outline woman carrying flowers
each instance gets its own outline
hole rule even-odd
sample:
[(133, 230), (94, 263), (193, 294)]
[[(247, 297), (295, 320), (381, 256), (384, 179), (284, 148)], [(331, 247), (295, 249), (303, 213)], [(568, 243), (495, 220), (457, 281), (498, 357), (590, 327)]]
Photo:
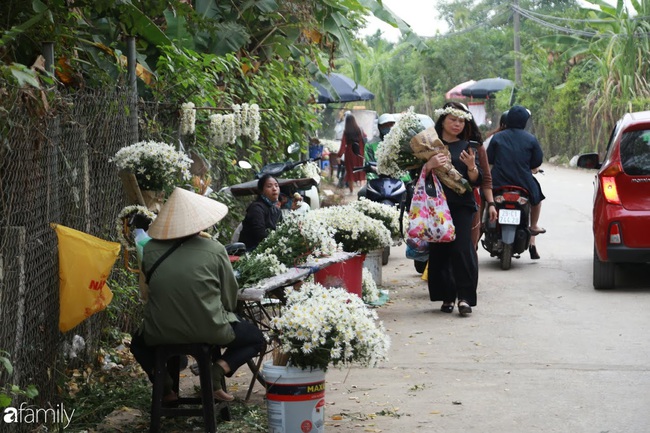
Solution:
[(268, 173), (259, 179), (257, 187), (258, 193), (258, 198), (247, 207), (246, 215), (242, 223), (242, 228), (239, 240), (246, 245), (247, 251), (251, 251), (256, 248), (263, 239), (268, 235), (269, 231), (276, 229), (277, 225), (282, 219), (282, 215), (279, 205), (279, 201), (280, 189), (277, 180)]
[[(477, 210), (477, 204), (471, 191), (460, 192), (442, 182), (456, 231), (456, 239), (451, 243), (429, 243), (428, 286), (431, 301), (442, 301), (441, 312), (452, 313), (457, 298), (460, 315), (466, 315), (472, 312), (471, 307), (477, 304), (478, 260), (471, 235), (473, 217)], [(445, 153), (436, 153), (424, 164), (424, 170), (428, 173), (451, 162), (454, 168), (473, 186), (480, 186), (482, 179), (482, 171), (486, 169), (480, 166), (476, 151), (469, 145), (469, 140), (482, 141), (479, 130), (469, 110), (462, 103), (448, 102), (440, 109), (435, 110), (434, 115), (436, 119), (435, 129), (439, 137), (448, 149), (451, 161)]]

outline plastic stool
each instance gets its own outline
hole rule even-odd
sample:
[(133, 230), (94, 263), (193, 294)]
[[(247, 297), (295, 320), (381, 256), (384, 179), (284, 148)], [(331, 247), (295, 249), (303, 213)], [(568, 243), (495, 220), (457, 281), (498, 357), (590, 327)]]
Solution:
[[(211, 365), (214, 346), (207, 344), (183, 344), (179, 345), (164, 345), (156, 346), (153, 388), (152, 395), (150, 433), (156, 433), (160, 432), (161, 416), (171, 417), (178, 416), (203, 416), (206, 433), (216, 433), (215, 408), (215, 402), (213, 392)], [(201, 397), (181, 397), (169, 407), (163, 406), (164, 380), (167, 373), (166, 363), (169, 359), (180, 355), (190, 355), (195, 358), (199, 367), (199, 371), (201, 391)], [(231, 420), (230, 406), (225, 402), (219, 402), (218, 406), (221, 416), (224, 420)], [(174, 390), (178, 395), (179, 391), (178, 380), (180, 372), (172, 377)], [(181, 408), (180, 405), (201, 405), (201, 408)], [(222, 384), (224, 391), (226, 390), (224, 378)]]

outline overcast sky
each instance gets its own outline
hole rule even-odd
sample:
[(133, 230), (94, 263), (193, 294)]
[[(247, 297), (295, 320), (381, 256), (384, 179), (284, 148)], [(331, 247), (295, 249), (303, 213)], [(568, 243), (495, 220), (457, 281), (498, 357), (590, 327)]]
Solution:
[[(412, 27), (416, 34), (424, 37), (429, 36), (433, 36), (438, 33), (445, 33), (448, 29), (446, 23), (440, 20), (435, 1), (429, 0), (383, 0), (383, 5), (389, 9)], [(392, 42), (396, 42), (400, 36), (399, 30), (371, 16), (368, 20), (368, 26), (360, 32), (361, 37), (373, 34), (378, 30), (382, 32), (383, 38)], [(584, 1), (578, 0), (582, 4), (588, 4)], [(616, 0), (609, 0), (610, 4)]]

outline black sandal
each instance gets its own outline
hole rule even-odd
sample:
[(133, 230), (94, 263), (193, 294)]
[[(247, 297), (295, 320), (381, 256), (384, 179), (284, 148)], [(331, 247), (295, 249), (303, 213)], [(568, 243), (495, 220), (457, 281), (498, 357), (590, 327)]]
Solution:
[(467, 315), (472, 313), (472, 309), (466, 301), (459, 301), (458, 306), (459, 314), (463, 316)]
[(449, 304), (443, 303), (440, 309), (442, 311), (440, 312), (448, 313), (452, 313), (454, 308), (454, 304), (453, 303)]
[(537, 260), (541, 258), (536, 249), (536, 246), (534, 245), (530, 245), (529, 248), (530, 258), (533, 260)]

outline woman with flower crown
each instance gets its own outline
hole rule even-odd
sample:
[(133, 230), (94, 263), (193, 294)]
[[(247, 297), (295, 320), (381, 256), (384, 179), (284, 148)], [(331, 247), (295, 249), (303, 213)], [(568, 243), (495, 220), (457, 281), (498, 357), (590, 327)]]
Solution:
[[(477, 301), (478, 267), (478, 259), (472, 237), (472, 222), (477, 209), (477, 203), (471, 191), (459, 192), (442, 183), (456, 231), (456, 239), (448, 243), (429, 243), (428, 286), (431, 301), (442, 301), (441, 312), (452, 313), (457, 299), (459, 314), (464, 315), (470, 314)], [(469, 141), (476, 141), (482, 146), (482, 139), (478, 128), (466, 105), (456, 102), (450, 102), (434, 112), (436, 132), (449, 151), (452, 165), (473, 187), (482, 186), (483, 173), (489, 171), (484, 158), (481, 165), (477, 152), (470, 145)], [(448, 157), (442, 152), (434, 155), (423, 166), (427, 173), (448, 163)], [(491, 190), (485, 187), (483, 192), (491, 203)]]

